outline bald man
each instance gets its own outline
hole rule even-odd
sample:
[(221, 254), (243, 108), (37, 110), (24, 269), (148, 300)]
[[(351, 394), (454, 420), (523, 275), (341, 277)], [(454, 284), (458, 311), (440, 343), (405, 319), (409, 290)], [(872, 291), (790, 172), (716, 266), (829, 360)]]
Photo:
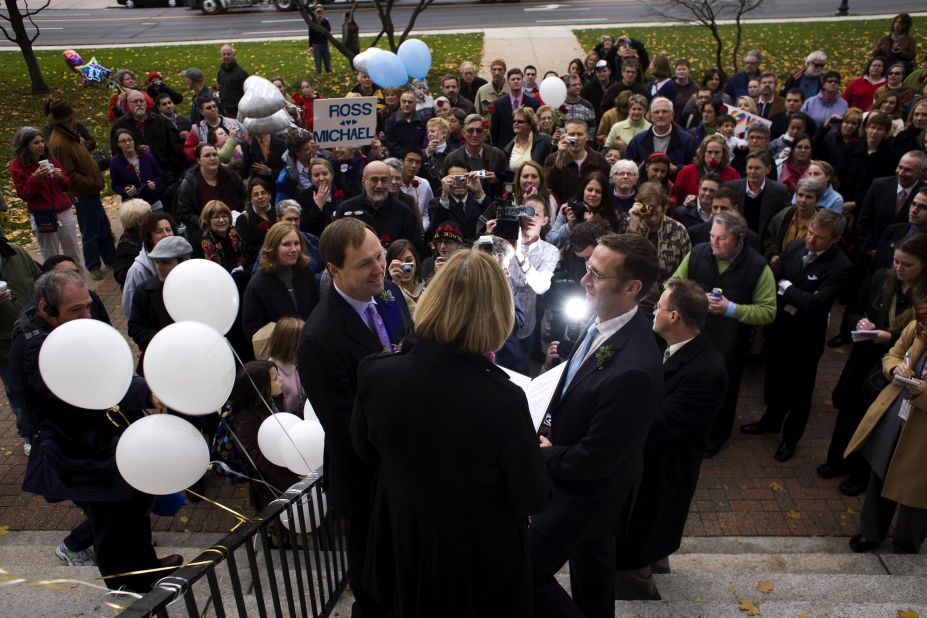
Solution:
[(237, 118), (238, 104), (243, 95), (243, 83), (250, 76), (236, 61), (236, 49), (227, 43), (220, 48), (220, 54), (222, 62), (217, 74), (217, 82), (219, 86), (219, 97), (226, 116)]

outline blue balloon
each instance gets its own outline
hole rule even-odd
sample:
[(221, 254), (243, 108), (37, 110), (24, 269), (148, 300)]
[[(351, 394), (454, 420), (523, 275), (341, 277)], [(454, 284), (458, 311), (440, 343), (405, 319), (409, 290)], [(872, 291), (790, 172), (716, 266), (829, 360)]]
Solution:
[(376, 84), (383, 87), (400, 87), (408, 84), (408, 77), (404, 66), (399, 57), (391, 52), (381, 52), (371, 56), (367, 64), (367, 73)]
[(424, 79), (427, 75), (430, 69), (432, 59), (430, 51), (428, 47), (423, 41), (416, 39), (409, 39), (402, 43), (398, 50), (398, 55), (403, 64), (408, 75), (417, 79)]

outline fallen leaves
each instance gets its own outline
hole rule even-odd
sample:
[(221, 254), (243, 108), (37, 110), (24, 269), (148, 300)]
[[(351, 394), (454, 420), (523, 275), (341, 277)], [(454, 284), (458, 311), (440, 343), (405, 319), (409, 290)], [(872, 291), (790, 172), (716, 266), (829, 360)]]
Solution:
[(770, 594), (774, 589), (774, 583), (767, 581), (762, 581), (755, 584), (754, 588), (758, 591), (764, 594)]
[(915, 610), (908, 608), (907, 610), (899, 609), (896, 612), (897, 618), (919, 618), (919, 614)]
[(760, 608), (754, 604), (751, 600), (743, 599), (739, 601), (739, 610), (749, 616), (757, 616), (762, 615)]
[(0, 536), (4, 536), (10, 532), (9, 526), (7, 525), (0, 525)]
[(785, 490), (783, 489), (785, 489), (783, 484), (777, 481), (776, 481), (769, 483), (769, 488), (774, 491), (780, 492)]
[(801, 513), (798, 511), (787, 511), (785, 514), (788, 518), (793, 519), (801, 519)]

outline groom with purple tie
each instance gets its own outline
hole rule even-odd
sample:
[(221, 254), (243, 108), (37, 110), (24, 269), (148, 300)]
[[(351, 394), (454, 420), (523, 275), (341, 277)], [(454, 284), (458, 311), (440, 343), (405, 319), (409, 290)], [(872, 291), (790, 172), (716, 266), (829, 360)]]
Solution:
[(356, 388), (358, 363), (365, 356), (394, 350), (411, 329), (411, 320), (401, 291), (385, 279), (385, 252), (375, 231), (357, 218), (349, 217), (334, 221), (324, 231), (320, 240), (320, 252), (333, 283), (308, 318), (300, 342), (298, 364), (301, 383), (326, 433), (324, 471), (328, 495), (334, 513), (348, 521), (348, 566), (350, 583), (356, 600), (353, 615), (367, 618), (387, 615), (387, 610), (378, 606), (361, 584), (367, 541), (372, 481), (375, 469), (357, 457), (352, 444), (349, 429)]

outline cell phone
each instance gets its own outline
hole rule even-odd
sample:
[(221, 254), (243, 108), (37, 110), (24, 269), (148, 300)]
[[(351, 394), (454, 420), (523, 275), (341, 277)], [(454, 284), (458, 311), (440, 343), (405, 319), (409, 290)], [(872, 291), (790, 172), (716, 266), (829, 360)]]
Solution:
[(921, 383), (918, 379), (908, 378), (895, 374), (893, 378), (893, 382), (916, 386)]

